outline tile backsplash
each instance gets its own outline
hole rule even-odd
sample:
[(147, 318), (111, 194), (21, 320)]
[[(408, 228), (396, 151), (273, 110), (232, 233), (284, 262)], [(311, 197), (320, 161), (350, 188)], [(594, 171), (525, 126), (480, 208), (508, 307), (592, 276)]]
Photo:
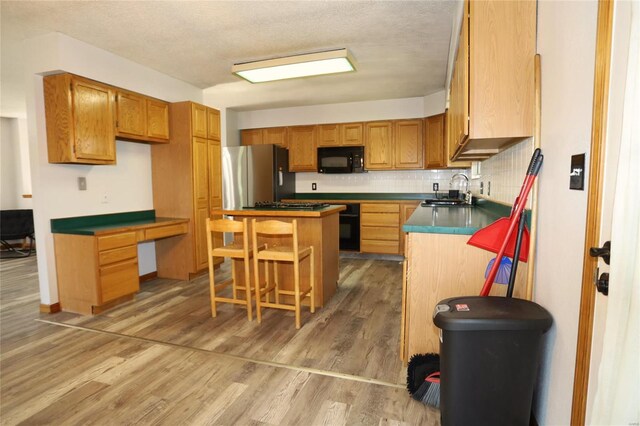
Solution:
[(316, 192), (343, 193), (357, 192), (390, 193), (432, 193), (433, 183), (439, 183), (440, 191), (448, 191), (451, 178), (456, 173), (461, 172), (469, 176), (469, 169), (449, 169), (447, 170), (422, 170), (400, 171), (370, 171), (366, 173), (342, 174), (296, 173), (296, 192), (301, 193), (312, 192), (312, 184), (316, 182), (317, 188)]
[[(514, 145), (502, 152), (482, 162), (480, 166), (480, 177), (471, 180), (471, 190), (474, 195), (480, 195), (485, 198), (504, 203), (512, 204), (519, 193), (533, 152), (533, 139), (529, 138)], [(483, 194), (480, 194), (480, 183), (483, 182)], [(529, 198), (527, 207), (531, 207), (531, 196)], [(489, 182), (490, 184), (490, 194), (489, 191)]]

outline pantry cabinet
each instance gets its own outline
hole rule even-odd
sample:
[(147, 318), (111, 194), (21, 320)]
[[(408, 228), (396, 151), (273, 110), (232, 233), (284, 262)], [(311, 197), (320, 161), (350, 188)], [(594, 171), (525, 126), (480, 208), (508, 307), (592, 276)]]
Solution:
[(177, 243), (173, 241), (168, 242), (160, 240), (156, 242), (156, 255), (158, 259), (158, 272), (160, 276), (186, 280), (191, 276), (205, 270), (208, 265), (206, 230), (206, 221), (209, 217), (211, 209), (222, 207), (221, 166), (221, 140), (214, 137), (219, 135), (219, 111), (191, 102), (181, 102), (170, 105), (171, 115), (172, 143), (167, 145), (155, 145), (151, 148), (154, 207), (158, 216), (190, 218), (189, 232)]
[(102, 164), (116, 164), (114, 124), (114, 101), (115, 93), (113, 88), (104, 84), (70, 74), (58, 74), (44, 77), (43, 82), (44, 86), (45, 108), (48, 154), (49, 163)]
[(312, 172), (317, 171), (317, 126), (296, 126), (288, 128), (289, 165), (289, 172)]
[(449, 113), (450, 129), (448, 144), (451, 159), (481, 159), (493, 155), (513, 143), (533, 135), (534, 119), (534, 62), (536, 39), (536, 3), (532, 1), (473, 1), (465, 0), (459, 44), (455, 60), (450, 89), (450, 109)]

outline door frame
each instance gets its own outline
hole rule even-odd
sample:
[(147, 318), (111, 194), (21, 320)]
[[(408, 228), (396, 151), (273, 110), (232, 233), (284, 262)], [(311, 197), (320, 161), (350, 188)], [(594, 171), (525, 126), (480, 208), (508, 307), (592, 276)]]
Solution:
[(595, 298), (596, 291), (594, 283), (597, 276), (598, 259), (589, 255), (589, 248), (600, 246), (600, 228), (606, 140), (606, 130), (608, 115), (608, 104), (612, 41), (614, 0), (598, 0), (598, 7), (593, 104), (588, 194), (580, 306), (577, 345), (571, 415), (571, 425), (585, 425), (591, 353)]

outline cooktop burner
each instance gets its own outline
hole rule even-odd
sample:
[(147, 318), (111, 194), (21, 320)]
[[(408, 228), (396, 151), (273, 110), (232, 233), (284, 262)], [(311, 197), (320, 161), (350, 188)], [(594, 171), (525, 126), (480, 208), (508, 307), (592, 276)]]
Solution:
[(316, 210), (324, 208), (330, 205), (326, 203), (294, 202), (256, 202), (254, 207), (243, 207), (246, 208), (260, 209), (271, 210), (275, 209), (278, 210)]

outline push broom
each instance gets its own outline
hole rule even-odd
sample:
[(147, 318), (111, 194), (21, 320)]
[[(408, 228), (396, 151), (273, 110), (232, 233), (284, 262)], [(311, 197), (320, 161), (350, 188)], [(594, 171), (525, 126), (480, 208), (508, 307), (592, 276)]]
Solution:
[[(480, 296), (488, 296), (492, 286), (501, 267), (509, 265), (507, 297), (512, 297), (516, 274), (519, 259), (526, 262), (528, 257), (529, 239), (529, 233), (525, 226), (526, 218), (525, 208), (528, 196), (541, 167), (543, 160), (543, 156), (539, 148), (534, 151), (520, 192), (516, 199), (509, 218), (502, 218), (473, 234), (467, 244), (498, 253), (496, 258), (491, 261)], [(439, 354), (416, 354), (411, 357), (408, 365), (407, 388), (413, 399), (438, 408), (440, 404), (440, 389)], [(504, 255), (513, 258), (513, 262), (502, 262)], [(518, 225), (517, 236), (513, 233)]]

